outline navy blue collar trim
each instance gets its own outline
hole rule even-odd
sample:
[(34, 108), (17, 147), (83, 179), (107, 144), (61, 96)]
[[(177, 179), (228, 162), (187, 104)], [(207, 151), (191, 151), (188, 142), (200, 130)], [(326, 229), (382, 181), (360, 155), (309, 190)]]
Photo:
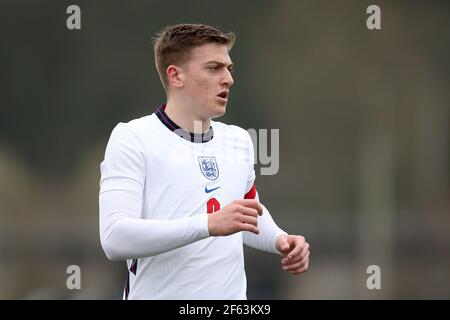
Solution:
[(182, 138), (188, 141), (196, 143), (203, 143), (212, 140), (214, 134), (213, 129), (211, 125), (207, 132), (200, 134), (192, 133), (182, 128), (173, 122), (167, 115), (164, 110), (165, 110), (166, 105), (161, 105), (155, 112), (156, 115), (163, 124), (170, 130), (178, 135)]

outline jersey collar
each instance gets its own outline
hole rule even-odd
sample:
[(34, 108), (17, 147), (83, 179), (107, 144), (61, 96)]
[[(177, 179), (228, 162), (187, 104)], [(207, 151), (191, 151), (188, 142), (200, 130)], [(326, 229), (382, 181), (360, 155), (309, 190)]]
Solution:
[(161, 122), (170, 130), (178, 135), (182, 138), (188, 141), (195, 143), (203, 143), (212, 140), (214, 132), (212, 126), (204, 133), (192, 133), (182, 128), (173, 122), (168, 116), (165, 112), (166, 105), (164, 104), (159, 106), (155, 113)]

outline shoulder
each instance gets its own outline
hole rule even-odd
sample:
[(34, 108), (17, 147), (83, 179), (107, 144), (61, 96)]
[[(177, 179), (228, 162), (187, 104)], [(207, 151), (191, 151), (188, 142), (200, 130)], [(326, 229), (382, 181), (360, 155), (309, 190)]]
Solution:
[(236, 125), (224, 124), (226, 123), (216, 121), (212, 121), (213, 126), (214, 130), (216, 130), (224, 134), (228, 137), (239, 138), (246, 140), (247, 140), (251, 137), (250, 136), (247, 130)]
[(140, 152), (145, 150), (146, 140), (152, 136), (152, 131), (155, 127), (154, 122), (153, 115), (150, 115), (135, 119), (128, 122), (120, 122), (115, 125), (112, 130), (107, 145), (107, 151), (111, 150), (112, 151)]
[(129, 139), (134, 138), (138, 140), (148, 135), (148, 131), (154, 127), (154, 115), (149, 115), (131, 120), (127, 122), (120, 122), (116, 124), (111, 133), (111, 137), (120, 137), (125, 139)]
[(236, 125), (231, 125), (220, 122), (213, 121), (213, 126), (214, 130), (219, 132), (220, 135), (229, 141), (231, 140), (235, 142), (238, 147), (242, 147), (249, 150), (253, 150), (254, 146), (252, 138), (248, 130)]
[(245, 129), (236, 125), (231, 125), (220, 122), (213, 122), (213, 127), (215, 132), (218, 131), (219, 141), (221, 141), (224, 146), (231, 146), (233, 150), (238, 152), (243, 156), (243, 160), (246, 164), (250, 163), (253, 167), (254, 151), (254, 147), (252, 138), (248, 130)]
[(139, 118), (133, 119), (127, 122), (120, 122), (115, 126), (114, 130), (116, 129), (128, 131), (136, 134), (140, 134), (143, 131), (147, 130), (153, 126), (154, 126), (153, 122), (155, 117), (153, 113), (152, 115), (147, 115)]

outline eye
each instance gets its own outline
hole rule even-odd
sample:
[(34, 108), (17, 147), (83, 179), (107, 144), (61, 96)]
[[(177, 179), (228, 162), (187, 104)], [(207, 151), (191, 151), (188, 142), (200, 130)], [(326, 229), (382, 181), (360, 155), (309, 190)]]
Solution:
[(213, 66), (209, 66), (208, 69), (213, 70), (219, 70), (219, 66), (215, 65), (211, 65)]
[(228, 69), (230, 73), (234, 73), (234, 69), (235, 70), (232, 66), (230, 67), (228, 67)]

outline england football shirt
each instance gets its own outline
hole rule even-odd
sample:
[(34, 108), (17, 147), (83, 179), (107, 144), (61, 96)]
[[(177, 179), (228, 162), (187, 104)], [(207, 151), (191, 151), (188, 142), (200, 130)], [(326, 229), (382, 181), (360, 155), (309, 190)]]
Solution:
[(247, 130), (211, 120), (211, 128), (205, 134), (198, 136), (185, 131), (168, 118), (162, 105), (154, 114), (124, 123), (119, 123), (112, 131), (101, 167), (100, 193), (99, 197), (100, 213), (100, 239), (106, 255), (112, 260), (127, 260), (128, 278), (124, 291), (124, 299), (246, 299), (246, 278), (244, 266), (243, 243), (258, 249), (276, 253), (275, 238), (284, 233), (275, 223), (265, 207), (262, 216), (258, 217), (259, 234), (240, 232), (227, 236), (214, 237), (209, 235), (207, 215), (238, 199), (258, 197), (254, 184), (255, 178), (253, 145)]

